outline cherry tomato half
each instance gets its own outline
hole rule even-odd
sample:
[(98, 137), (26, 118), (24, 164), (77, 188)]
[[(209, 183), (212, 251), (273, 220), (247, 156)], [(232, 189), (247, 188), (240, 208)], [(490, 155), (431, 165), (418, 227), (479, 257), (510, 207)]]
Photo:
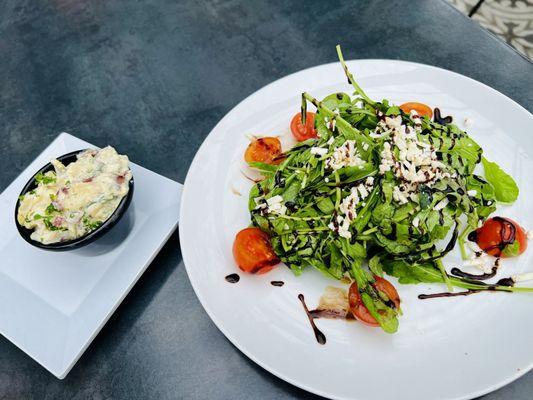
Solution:
[(426, 116), (431, 119), (433, 112), (431, 108), (427, 105), (422, 103), (416, 102), (407, 102), (401, 105), (400, 104), (400, 109), (406, 113), (406, 114), (410, 114), (412, 110), (416, 111), (420, 116)]
[(497, 257), (508, 257), (517, 256), (523, 253), (527, 247), (527, 235), (521, 226), (514, 221), (507, 218), (498, 217), (494, 217), (489, 219), (468, 238), (474, 239), (481, 249), (491, 255)]
[(244, 157), (246, 162), (261, 162), (269, 164), (278, 164), (283, 160), (282, 154), (281, 143), (279, 139), (275, 137), (266, 137), (253, 140), (246, 149)]
[(241, 270), (251, 273), (263, 274), (269, 271), (280, 262), (272, 248), (268, 234), (257, 228), (251, 227), (242, 230), (236, 235), (233, 247), (233, 253), (235, 261)]
[[(350, 285), (348, 297), (350, 310), (356, 319), (365, 324), (371, 326), (379, 326), (378, 322), (374, 318), (363, 303), (362, 299), (355, 281)], [(383, 278), (375, 276), (375, 282), (371, 284), (374, 288), (384, 293), (393, 303), (396, 309), (400, 307), (400, 298), (398, 293), (395, 288), (390, 282)]]
[(306, 122), (305, 127), (302, 123), (301, 118), (301, 113), (297, 113), (291, 120), (290, 129), (297, 141), (304, 141), (308, 139), (317, 137), (317, 132), (314, 126), (315, 117), (315, 113), (307, 112), (306, 115)]

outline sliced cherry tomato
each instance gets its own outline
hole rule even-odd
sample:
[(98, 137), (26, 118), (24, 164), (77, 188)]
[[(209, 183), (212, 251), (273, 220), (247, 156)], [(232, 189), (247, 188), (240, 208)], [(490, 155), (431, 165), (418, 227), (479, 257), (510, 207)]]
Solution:
[[(350, 310), (356, 319), (369, 326), (379, 326), (378, 322), (374, 318), (363, 303), (362, 299), (355, 281), (350, 285), (348, 298)], [(396, 309), (400, 307), (400, 298), (394, 286), (390, 282), (383, 278), (375, 276), (375, 282), (371, 284), (374, 288), (386, 294), (386, 295), (393, 303)]]
[(302, 123), (301, 118), (301, 113), (297, 113), (291, 120), (290, 129), (297, 141), (304, 141), (308, 139), (317, 137), (317, 132), (314, 126), (315, 117), (315, 113), (307, 112), (306, 115), (306, 122), (305, 127)]
[(236, 236), (233, 247), (233, 254), (236, 262), (240, 269), (246, 272), (253, 273), (262, 274), (267, 272), (280, 262), (272, 248), (268, 234), (258, 228), (250, 227), (240, 231)]
[(281, 143), (279, 139), (274, 137), (266, 137), (253, 140), (246, 149), (244, 157), (246, 162), (261, 162), (269, 164), (278, 164), (283, 160), (282, 154)]
[(422, 103), (416, 102), (407, 102), (401, 105), (400, 104), (400, 109), (406, 113), (406, 114), (410, 114), (412, 110), (416, 111), (420, 116), (426, 116), (431, 119), (433, 112), (431, 108), (427, 105)]
[(527, 235), (521, 226), (514, 221), (507, 218), (498, 217), (494, 217), (487, 220), (482, 226), (472, 233), (468, 239), (475, 240), (479, 247), (487, 253), (496, 257), (511, 257), (520, 255), (527, 249)]

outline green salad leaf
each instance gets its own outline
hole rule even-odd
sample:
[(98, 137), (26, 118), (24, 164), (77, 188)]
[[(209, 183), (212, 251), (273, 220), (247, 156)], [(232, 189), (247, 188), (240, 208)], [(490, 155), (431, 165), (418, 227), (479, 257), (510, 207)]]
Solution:
[(512, 177), (501, 169), (496, 163), (490, 161), (483, 157), (482, 160), (486, 179), (493, 187), (496, 200), (505, 203), (513, 203), (517, 198), (519, 193), (519, 189), (516, 183)]

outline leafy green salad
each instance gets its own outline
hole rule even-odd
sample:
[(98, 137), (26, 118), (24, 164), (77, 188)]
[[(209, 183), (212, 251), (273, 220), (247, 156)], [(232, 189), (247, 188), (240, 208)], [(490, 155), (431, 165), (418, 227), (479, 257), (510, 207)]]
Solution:
[(285, 154), (280, 164), (250, 162), (265, 178), (253, 186), (249, 195), (249, 209), (253, 225), (269, 234), (274, 252), (297, 276), (310, 266), (330, 277), (339, 280), (349, 278), (356, 283), (361, 301), (382, 329), (389, 333), (396, 332), (401, 311), (384, 292), (374, 286), (375, 279), (386, 274), (396, 277), (403, 284), (426, 282), (446, 284), (449, 291), (458, 288), (474, 291), (529, 291), (533, 289), (486, 283), (450, 275), (444, 269), (442, 258), (458, 245), (464, 255), (467, 235), (474, 230), (495, 211), (498, 203), (513, 203), (518, 195), (518, 188), (512, 177), (484, 157), (482, 147), (454, 124), (441, 124), (413, 111), (408, 113), (386, 100), (376, 101), (368, 97), (348, 70), (339, 47), (337, 47), (339, 58), (348, 80), (354, 88), (354, 93), (333, 93), (320, 101), (306, 93), (302, 93), (301, 116), (305, 126), (308, 102), (316, 107), (315, 126), (317, 137), (300, 142)]

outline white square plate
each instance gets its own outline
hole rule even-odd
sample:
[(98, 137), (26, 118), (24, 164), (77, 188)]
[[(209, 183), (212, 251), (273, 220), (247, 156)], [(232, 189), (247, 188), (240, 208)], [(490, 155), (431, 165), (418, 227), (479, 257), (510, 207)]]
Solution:
[(112, 230), (96, 241), (80, 249), (62, 252), (55, 252), (38, 249), (25, 242), (20, 236), (15, 226), (14, 210), (18, 195), (25, 184), (37, 170), (53, 158), (75, 150), (96, 147), (67, 133), (62, 133), (14, 180), (0, 196), (0, 248), (2, 261), (0, 265), (0, 332), (58, 378), (64, 378), (142, 274), (177, 226), (182, 185), (130, 162), (135, 182), (135, 191), (128, 211)]

